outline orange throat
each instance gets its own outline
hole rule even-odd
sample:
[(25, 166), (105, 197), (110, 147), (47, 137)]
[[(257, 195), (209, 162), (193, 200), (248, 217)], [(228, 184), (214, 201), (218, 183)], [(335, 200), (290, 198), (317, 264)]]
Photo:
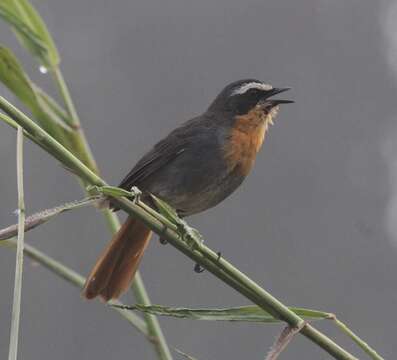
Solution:
[(270, 112), (265, 114), (260, 106), (256, 106), (251, 111), (246, 114), (236, 117), (235, 122), (225, 149), (225, 158), (230, 170), (237, 170), (242, 176), (247, 176), (254, 164), (256, 156), (262, 145), (267, 131), (270, 125), (273, 125), (273, 120), (278, 111), (278, 106), (272, 108)]

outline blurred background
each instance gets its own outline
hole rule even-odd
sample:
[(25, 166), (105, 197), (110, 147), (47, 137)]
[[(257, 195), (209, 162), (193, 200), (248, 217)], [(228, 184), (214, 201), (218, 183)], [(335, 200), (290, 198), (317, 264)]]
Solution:
[[(396, 332), (397, 212), (397, 76), (397, 5), (395, 1), (259, 0), (235, 1), (129, 0), (99, 1), (33, 1), (45, 18), (61, 52), (63, 72), (69, 84), (82, 122), (105, 179), (115, 185), (151, 145), (184, 120), (203, 112), (220, 89), (230, 81), (253, 76), (277, 86), (290, 86), (294, 89), (288, 95), (297, 102), (283, 108), (262, 149), (253, 172), (236, 194), (217, 207), (189, 221), (203, 233), (208, 244), (287, 304), (334, 312), (386, 358), (392, 358)], [(140, 334), (114, 312), (104, 309), (100, 302), (83, 302), (78, 290), (27, 259), (24, 274), (20, 353), (20, 359), (156, 359), (153, 349)], [(247, 304), (246, 300), (206, 272), (199, 275), (193, 272), (193, 263), (170, 246), (160, 246), (156, 239), (151, 244), (141, 266), (142, 274), (153, 303), (174, 306), (199, 307), (221, 307)], [(282, 326), (203, 322), (160, 318), (168, 343), (199, 359), (263, 359)], [(87, 208), (66, 214), (27, 234), (26, 240), (83, 274), (87, 274), (103, 247), (110, 237), (104, 221), (93, 208)], [(83, 197), (76, 180), (39, 148), (26, 142), (25, 153), (26, 206), (29, 213)], [(16, 222), (15, 131), (0, 123), (0, 227)], [(5, 358), (8, 350), (14, 271), (15, 251), (0, 247), (0, 358)], [(42, 75), (5, 24), (0, 22), (0, 42), (14, 49), (35, 81), (54, 92), (49, 75)], [(281, 356), (285, 359), (329, 359), (325, 352), (299, 335)], [(364, 358), (361, 351), (326, 321), (315, 324), (349, 350)], [(16, 102), (3, 86), (0, 94)], [(123, 300), (132, 304), (135, 299), (128, 293)]]

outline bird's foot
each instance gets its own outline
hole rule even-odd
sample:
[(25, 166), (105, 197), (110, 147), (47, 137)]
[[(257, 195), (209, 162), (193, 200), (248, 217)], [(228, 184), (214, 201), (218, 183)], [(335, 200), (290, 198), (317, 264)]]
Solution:
[(132, 186), (134, 187), (131, 187), (130, 192), (132, 195), (133, 196), (132, 201), (137, 204), (138, 203), (141, 201), (142, 191), (138, 188), (136, 186)]
[(194, 271), (197, 273), (201, 273), (205, 271), (205, 269), (198, 263), (196, 263), (194, 267)]
[(105, 185), (103, 186), (90, 185), (87, 188), (88, 193), (92, 195), (101, 195), (105, 197), (126, 197), (131, 199), (135, 203), (140, 201), (140, 198), (142, 193), (137, 187), (133, 187), (128, 191), (124, 189), (112, 186)]
[(165, 245), (169, 243), (168, 242), (165, 238), (160, 237), (159, 240), (159, 241), (161, 245)]
[(159, 212), (170, 221), (177, 226), (177, 232), (180, 236), (183, 241), (191, 248), (196, 250), (200, 249), (204, 241), (202, 235), (194, 228), (189, 226), (188, 223), (179, 217), (177, 211), (168, 204), (159, 198), (152, 194), (151, 195), (153, 200)]
[(180, 219), (178, 223), (178, 231), (181, 236), (182, 240), (186, 242), (187, 245), (193, 249), (200, 249), (204, 242), (203, 236), (200, 234), (198, 230), (194, 228), (189, 226), (185, 221)]

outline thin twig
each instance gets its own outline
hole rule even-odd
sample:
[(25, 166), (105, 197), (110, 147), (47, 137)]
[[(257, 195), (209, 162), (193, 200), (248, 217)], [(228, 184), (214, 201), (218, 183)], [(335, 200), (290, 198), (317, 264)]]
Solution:
[[(57, 206), (53, 208), (43, 210), (39, 212), (33, 214), (25, 218), (24, 228), (24, 232), (31, 230), (45, 223), (51, 219), (55, 216), (67, 211), (85, 206), (91, 205), (97, 202), (101, 197), (93, 196), (95, 197), (90, 197), (70, 202)], [(0, 229), (0, 241), (7, 240), (17, 235), (18, 229), (18, 224), (14, 224), (5, 228)]]
[(19, 333), (20, 316), (21, 306), (22, 278), (23, 272), (24, 233), (25, 212), (24, 197), (23, 170), (23, 129), (19, 125), (17, 132), (17, 177), (18, 199), (18, 235), (17, 242), (16, 261), (15, 274), (14, 289), (12, 313), (12, 318), (10, 340), (9, 353), (8, 360), (17, 360)]
[(303, 323), (300, 327), (296, 327), (286, 326), (282, 331), (278, 337), (267, 355), (265, 360), (276, 360), (284, 349), (285, 349), (290, 342), (297, 333), (299, 333), (305, 324)]

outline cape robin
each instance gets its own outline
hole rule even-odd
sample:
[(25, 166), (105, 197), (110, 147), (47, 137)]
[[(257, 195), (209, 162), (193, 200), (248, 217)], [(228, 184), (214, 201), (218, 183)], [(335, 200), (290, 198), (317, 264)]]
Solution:
[[(290, 88), (275, 88), (268, 84), (254, 79), (246, 79), (233, 82), (223, 89), (203, 114), (184, 123), (155, 145), (133, 168), (121, 182), (120, 187), (129, 190), (135, 185), (143, 192), (143, 200), (149, 200), (149, 192), (170, 204), (180, 216), (184, 217), (201, 212), (218, 204), (233, 192), (241, 184), (252, 168), (269, 126), (279, 110), (279, 105), (293, 102), (289, 100), (272, 99), (272, 96), (288, 90)], [(139, 220), (130, 216), (115, 235), (102, 254), (88, 277), (82, 294), (89, 300), (99, 295), (105, 301), (117, 298), (129, 287), (145, 250), (151, 237), (151, 231)]]

